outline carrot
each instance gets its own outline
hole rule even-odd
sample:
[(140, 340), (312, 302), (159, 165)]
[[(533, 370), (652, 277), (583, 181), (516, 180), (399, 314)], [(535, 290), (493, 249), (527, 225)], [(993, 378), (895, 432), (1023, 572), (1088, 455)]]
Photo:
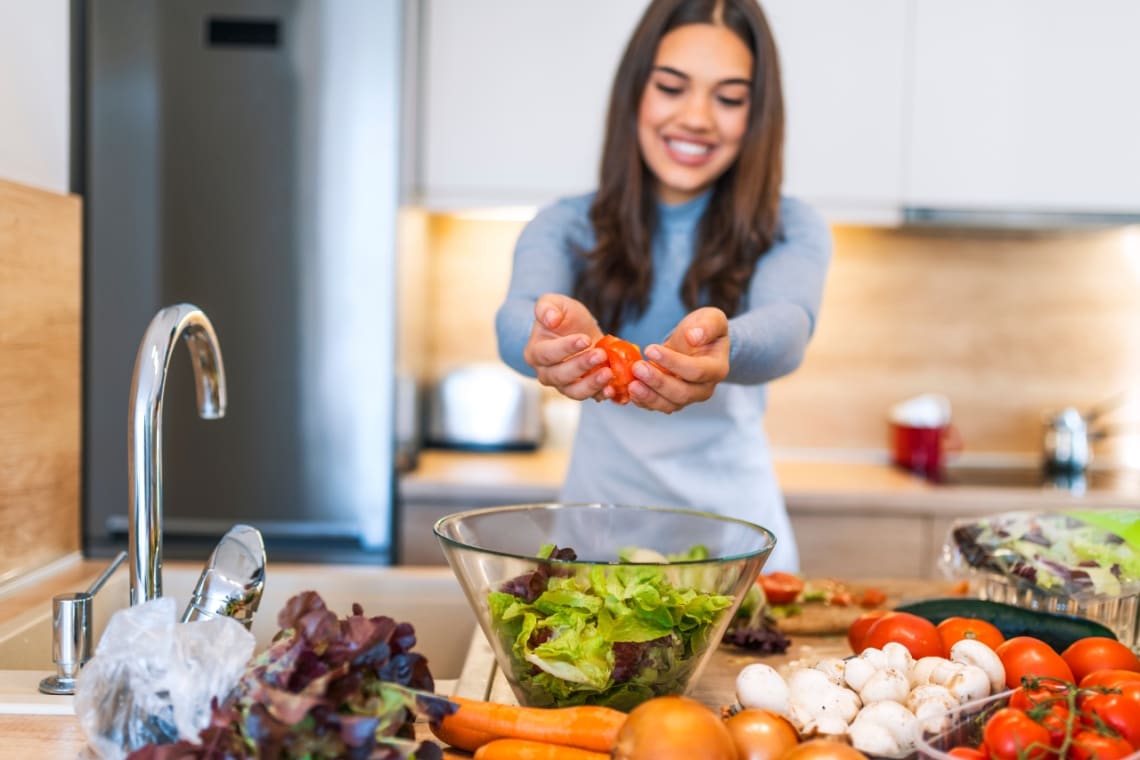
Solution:
[(481, 746), (497, 738), (496, 735), (468, 727), (454, 721), (446, 721), (446, 723), (430, 723), (429, 728), (435, 737), (452, 747), (472, 752)]
[(612, 708), (588, 705), (558, 708), (536, 708), (473, 700), (460, 697), (448, 697), (460, 706), (455, 713), (444, 718), (440, 727), (445, 731), (461, 728), (496, 738), (524, 739), (601, 752), (610, 752), (615, 745), (617, 734), (627, 717), (625, 713)]
[(495, 740), (484, 745), (475, 751), (474, 756), (475, 760), (607, 760), (611, 757), (609, 753), (591, 751), (574, 747), (531, 740), (505, 738)]

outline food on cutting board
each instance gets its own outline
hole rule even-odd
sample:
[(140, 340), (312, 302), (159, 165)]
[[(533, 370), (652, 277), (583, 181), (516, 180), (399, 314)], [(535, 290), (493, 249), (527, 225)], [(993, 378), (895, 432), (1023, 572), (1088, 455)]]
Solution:
[[(758, 576), (756, 591), (747, 596), (737, 617), (752, 617), (754, 621), (762, 615), (769, 625), (786, 636), (803, 635), (826, 635), (844, 633), (851, 623), (868, 609), (880, 608), (887, 603), (886, 593), (874, 586), (846, 582), (836, 579), (803, 579), (796, 575), (783, 572), (774, 572)], [(755, 612), (758, 605), (763, 607), (762, 613)]]

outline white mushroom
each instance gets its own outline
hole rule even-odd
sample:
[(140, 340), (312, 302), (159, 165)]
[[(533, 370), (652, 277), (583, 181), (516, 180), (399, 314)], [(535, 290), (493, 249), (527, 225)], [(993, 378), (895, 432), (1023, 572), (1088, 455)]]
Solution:
[(892, 641), (885, 644), (882, 649), (884, 655), (886, 660), (886, 665), (897, 670), (908, 677), (915, 664), (915, 660), (908, 649), (900, 643)]
[(837, 716), (829, 716), (814, 714), (804, 714), (802, 722), (797, 722), (793, 717), (792, 722), (796, 726), (801, 739), (816, 738), (827, 738), (842, 740), (848, 733), (848, 722)]
[(813, 665), (814, 669), (819, 670), (827, 675), (830, 681), (840, 686), (845, 686), (844, 674), (846, 667), (847, 661), (840, 658), (826, 658)]
[(932, 683), (944, 686), (953, 694), (959, 703), (963, 703), (990, 695), (990, 680), (986, 672), (977, 666), (958, 663), (949, 662), (944, 666), (939, 666), (932, 674)]
[(892, 701), (904, 703), (910, 690), (909, 682), (906, 675), (891, 666), (875, 671), (859, 691), (859, 695), (864, 704), (868, 704), (880, 701)]
[(858, 712), (861, 704), (859, 697), (854, 691), (835, 684), (822, 671), (806, 668), (792, 672), (788, 680), (790, 717), (798, 729), (803, 729), (814, 721), (818, 722), (824, 718), (842, 720), (845, 724), (850, 722)]
[(899, 743), (885, 726), (871, 721), (861, 721), (857, 719), (848, 730), (848, 736), (854, 748), (869, 756), (878, 757), (899, 757), (903, 756)]
[(781, 675), (771, 666), (761, 663), (753, 663), (744, 667), (738, 674), (736, 680), (736, 692), (737, 700), (742, 707), (764, 709), (785, 716), (789, 716), (789, 687)]
[[(885, 665), (885, 657), (880, 665), (874, 664), (878, 657), (865, 657), (861, 655), (847, 660), (844, 672), (844, 679), (847, 686), (856, 691), (861, 691), (863, 687), (875, 672)], [(865, 650), (865, 653), (873, 650)], [(880, 650), (875, 650), (881, 654)]]
[(983, 670), (989, 678), (991, 692), (995, 693), (1004, 689), (1006, 684), (1006, 676), (1004, 667), (998, 655), (987, 645), (979, 640), (963, 639), (952, 645), (950, 652), (950, 659), (958, 663), (977, 666)]
[[(918, 721), (914, 714), (900, 703), (891, 701), (884, 701), (867, 705), (861, 710), (849, 729), (849, 735), (855, 747), (866, 753), (894, 757), (902, 757), (914, 750), (917, 741)], [(882, 733), (878, 728), (885, 728), (895, 743), (884, 752), (882, 747), (873, 749), (861, 746), (861, 742), (882, 744)]]
[(923, 685), (931, 683), (931, 675), (937, 667), (949, 661), (944, 658), (936, 656), (928, 656), (920, 658), (916, 661), (909, 674), (909, 679), (912, 687)]
[(959, 704), (956, 698), (945, 686), (931, 684), (916, 686), (910, 693), (905, 704), (908, 709), (914, 714), (922, 728), (931, 731), (936, 731), (941, 729), (949, 712)]

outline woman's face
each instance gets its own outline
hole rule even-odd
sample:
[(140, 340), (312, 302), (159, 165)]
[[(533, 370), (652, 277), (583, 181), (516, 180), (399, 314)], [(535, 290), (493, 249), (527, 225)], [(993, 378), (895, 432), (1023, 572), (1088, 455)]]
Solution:
[(665, 35), (659, 43), (653, 67), (639, 107), (638, 118), (638, 139), (643, 158), (656, 178), (658, 197), (667, 204), (677, 204), (693, 199), (704, 191), (729, 168), (740, 152), (742, 140), (748, 125), (753, 62), (753, 55), (745, 43), (726, 27), (710, 24), (690, 24), (676, 28)]

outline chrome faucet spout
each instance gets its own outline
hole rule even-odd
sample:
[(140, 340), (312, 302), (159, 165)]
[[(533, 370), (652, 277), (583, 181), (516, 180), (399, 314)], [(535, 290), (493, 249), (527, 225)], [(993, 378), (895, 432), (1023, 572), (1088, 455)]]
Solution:
[(224, 416), (226, 405), (226, 386), (221, 350), (212, 325), (204, 313), (194, 305), (184, 303), (163, 308), (152, 319), (140, 344), (134, 366), (128, 415), (128, 459), (130, 501), (129, 525), (130, 601), (132, 605), (160, 597), (162, 593), (162, 411), (167, 369), (179, 338), (183, 338), (191, 355), (199, 414), (206, 419), (216, 419)]

